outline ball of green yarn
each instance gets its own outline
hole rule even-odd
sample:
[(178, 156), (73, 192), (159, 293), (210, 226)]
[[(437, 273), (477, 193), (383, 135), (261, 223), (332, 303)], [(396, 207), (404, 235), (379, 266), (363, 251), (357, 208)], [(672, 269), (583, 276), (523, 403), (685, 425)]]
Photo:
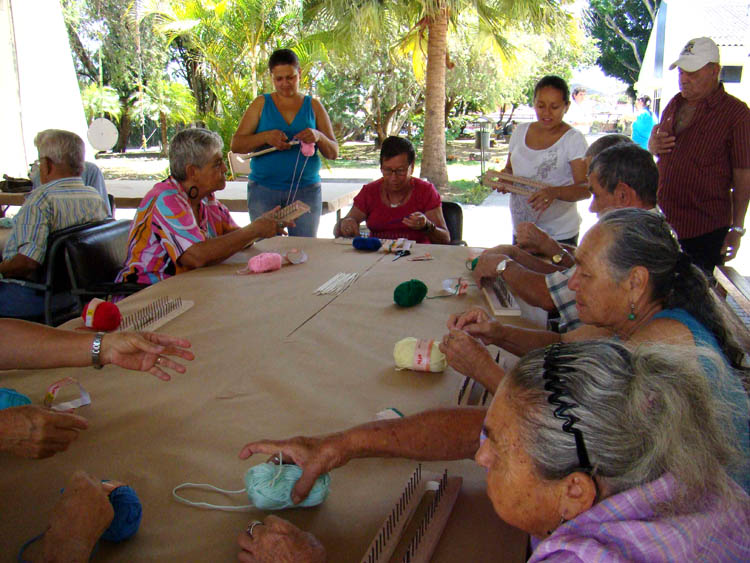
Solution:
[(397, 286), (394, 291), (394, 302), (401, 307), (410, 307), (422, 302), (427, 293), (427, 286), (421, 281), (416, 279), (412, 279)]
[(287, 508), (316, 506), (322, 503), (328, 495), (331, 479), (329, 474), (321, 475), (316, 481), (308, 496), (298, 504), (292, 503), (291, 492), (296, 482), (302, 476), (302, 470), (299, 466), (292, 464), (277, 465), (272, 463), (263, 463), (250, 468), (245, 475), (245, 482), (247, 493), (255, 507), (262, 510), (278, 510)]

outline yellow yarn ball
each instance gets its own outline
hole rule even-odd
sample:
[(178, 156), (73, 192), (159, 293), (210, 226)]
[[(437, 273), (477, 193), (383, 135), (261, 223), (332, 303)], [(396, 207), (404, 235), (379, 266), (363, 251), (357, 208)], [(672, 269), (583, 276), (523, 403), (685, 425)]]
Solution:
[(444, 355), (439, 349), (438, 342), (431, 340), (419, 340), (413, 337), (408, 337), (399, 341), (395, 344), (393, 353), (396, 366), (399, 369), (407, 369), (419, 371), (442, 372), (446, 366), (446, 360)]

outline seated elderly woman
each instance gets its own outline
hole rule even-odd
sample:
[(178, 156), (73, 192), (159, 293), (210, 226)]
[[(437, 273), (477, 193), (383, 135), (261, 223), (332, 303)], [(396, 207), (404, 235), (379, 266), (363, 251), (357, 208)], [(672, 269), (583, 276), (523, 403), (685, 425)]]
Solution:
[(287, 225), (264, 215), (241, 229), (233, 220), (228, 209), (216, 199), (213, 193), (225, 187), (227, 169), (222, 156), (223, 140), (215, 133), (205, 129), (187, 129), (178, 133), (171, 142), (169, 150), (170, 177), (154, 186), (142, 200), (131, 228), (125, 265), (116, 278), (117, 282), (152, 284), (171, 276), (197, 268), (221, 262), (259, 238), (269, 238), (282, 233)]
[[(307, 494), (316, 476), (360, 456), (400, 456), (426, 460), (472, 457), (487, 470), (487, 493), (497, 514), (510, 524), (533, 535), (534, 550), (530, 561), (643, 561), (748, 560), (750, 556), (750, 498), (727, 476), (726, 469), (738, 452), (723, 431), (727, 406), (715, 401), (700, 368), (680, 346), (644, 345), (632, 351), (614, 340), (553, 345), (526, 355), (502, 382), (489, 409), (456, 408), (429, 412), (397, 420), (375, 422), (324, 437), (250, 443), (240, 455), (283, 452), (284, 459), (292, 458), (304, 471), (293, 492), (299, 500)], [(313, 536), (276, 517), (269, 516), (263, 525), (253, 525), (251, 532), (239, 534), (240, 561), (270, 561), (271, 555), (282, 553), (291, 561), (325, 561), (325, 550)], [(708, 350), (706, 360), (714, 365), (719, 380), (730, 377), (717, 354)]]
[(443, 216), (440, 196), (434, 185), (424, 180), (412, 177), (416, 154), (413, 145), (407, 139), (391, 136), (384, 141), (381, 148), (380, 159), (382, 178), (364, 186), (354, 200), (352, 210), (334, 226), (334, 236), (354, 237), (359, 235), (360, 222), (365, 221), (372, 236), (387, 239), (407, 238), (420, 243), (439, 243), (446, 244), (450, 242), (450, 236)]
[[(740, 373), (745, 371), (742, 364), (748, 345), (740, 340), (746, 332), (742, 326), (733, 326), (732, 316), (726, 312), (726, 305), (715, 296), (704, 275), (681, 250), (671, 228), (662, 215), (632, 208), (610, 211), (587, 233), (576, 251), (577, 270), (568, 283), (576, 296), (576, 304), (583, 327), (563, 334), (512, 327), (492, 318), (481, 308), (452, 316), (448, 323), (449, 332), (440, 346), (453, 368), (479, 381), (493, 391), (505, 374), (475, 337), (487, 344), (494, 344), (520, 356), (532, 350), (560, 341), (569, 342), (614, 336), (628, 343), (657, 342), (710, 347), (722, 354), (729, 365)], [(741, 379), (735, 374), (723, 398), (735, 405), (734, 426), (746, 463), (750, 456), (750, 410)], [(735, 475), (745, 489), (750, 491), (750, 470)], [(707, 368), (706, 375), (711, 383), (715, 373)]]

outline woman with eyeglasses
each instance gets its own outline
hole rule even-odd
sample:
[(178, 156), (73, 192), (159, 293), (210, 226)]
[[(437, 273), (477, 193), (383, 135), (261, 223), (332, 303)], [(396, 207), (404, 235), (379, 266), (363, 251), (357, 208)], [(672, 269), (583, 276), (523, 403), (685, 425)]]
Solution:
[[(374, 422), (319, 438), (304, 437), (246, 444), (240, 455), (245, 458), (255, 453), (279, 454), (304, 468), (291, 496), (298, 502), (307, 495), (317, 476), (359, 457), (405, 457), (422, 460), (474, 458), (487, 472), (487, 493), (497, 514), (506, 522), (532, 535), (532, 561), (746, 561), (750, 559), (750, 498), (726, 473), (738, 454), (734, 443), (726, 431), (729, 406), (714, 398), (700, 366), (683, 347), (646, 344), (632, 350), (613, 340), (558, 344), (527, 354), (501, 382), (489, 410), (469, 408), (439, 409), (396, 420)], [(273, 515), (239, 535), (239, 561), (270, 561), (269, 554), (283, 552), (307, 561), (325, 561), (325, 549), (312, 535)], [(721, 357), (708, 350), (703, 361), (713, 363), (721, 381), (729, 377)]]
[(421, 243), (432, 243), (449, 244), (450, 237), (442, 211), (440, 195), (434, 185), (427, 181), (412, 176), (416, 154), (413, 145), (407, 139), (391, 136), (383, 142), (380, 154), (380, 162), (382, 178), (364, 186), (354, 200), (351, 211), (335, 225), (334, 236), (354, 237), (359, 235), (360, 223), (365, 220), (371, 236), (387, 239), (406, 238)]

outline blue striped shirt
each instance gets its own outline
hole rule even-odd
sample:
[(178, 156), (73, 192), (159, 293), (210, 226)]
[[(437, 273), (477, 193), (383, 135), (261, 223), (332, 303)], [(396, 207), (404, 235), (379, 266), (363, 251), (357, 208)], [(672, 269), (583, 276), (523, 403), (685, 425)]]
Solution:
[(17, 254), (21, 254), (41, 264), (44, 262), (48, 237), (51, 233), (74, 225), (103, 220), (108, 216), (107, 209), (99, 193), (93, 188), (84, 185), (80, 177), (72, 177), (55, 180), (41, 186), (30, 193), (14, 219), (13, 229), (3, 250), (3, 260), (12, 259)]

